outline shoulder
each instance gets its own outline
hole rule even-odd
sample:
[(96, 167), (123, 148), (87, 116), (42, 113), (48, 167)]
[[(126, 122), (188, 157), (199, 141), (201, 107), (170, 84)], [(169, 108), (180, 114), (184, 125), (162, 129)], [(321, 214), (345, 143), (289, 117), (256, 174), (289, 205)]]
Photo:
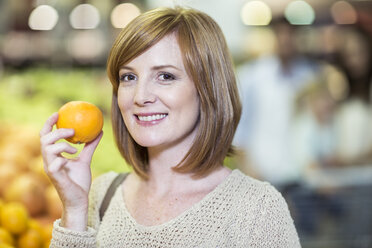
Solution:
[(231, 180), (231, 187), (235, 188), (235, 193), (234, 198), (239, 199), (239, 203), (243, 205), (250, 206), (253, 208), (256, 208), (256, 206), (265, 207), (269, 207), (270, 205), (274, 205), (277, 207), (281, 207), (287, 210), (287, 205), (285, 201), (280, 192), (269, 183), (258, 180), (244, 174), (238, 170), (234, 170), (232, 175), (234, 180)]
[(101, 199), (102, 200), (107, 190), (111, 183), (118, 174), (118, 173), (111, 171), (100, 175), (94, 179), (91, 188), (90, 193), (90, 197), (93, 197), (98, 200), (99, 199)]
[(94, 189), (102, 187), (108, 187), (111, 183), (112, 181), (119, 173), (113, 171), (109, 171), (109, 172), (104, 173), (100, 175), (95, 178), (94, 179), (92, 185), (92, 189)]
[(287, 219), (287, 221), (292, 222), (287, 204), (280, 192), (277, 191), (270, 183), (261, 181), (248, 176), (239, 171), (234, 170), (233, 180), (230, 179), (231, 185), (227, 186), (233, 189), (229, 192), (233, 192), (231, 196), (232, 208), (236, 209), (235, 213), (240, 217), (244, 216), (243, 219), (248, 223), (252, 223), (252, 221), (256, 221), (261, 218), (267, 221), (281, 221), (278, 219)]
[(257, 209), (257, 208), (261, 208), (264, 202), (280, 202), (280, 204), (285, 203), (284, 199), (278, 191), (269, 183), (258, 180), (246, 175), (239, 170), (235, 169), (232, 172), (224, 186), (224, 193), (229, 199), (231, 203), (233, 208), (239, 209), (243, 211), (251, 213)]
[(112, 182), (116, 177), (118, 173), (111, 171), (100, 175), (94, 179), (90, 190), (89, 197), (89, 225), (93, 227), (96, 227), (99, 223), (99, 208), (101, 205), (104, 197), (107, 191), (107, 190)]
[(245, 175), (239, 171), (235, 173), (235, 194), (233, 200), (234, 204), (231, 206), (234, 210), (231, 218), (236, 220), (237, 232), (241, 232), (245, 233), (247, 238), (245, 241), (256, 247), (254, 244), (261, 244), (259, 247), (273, 247), (272, 244), (281, 244), (274, 247), (300, 247), (297, 233), (286, 202), (282, 196), (271, 184), (257, 180)]
[(244, 174), (244, 173), (237, 169), (236, 169), (232, 171), (229, 182), (231, 188), (232, 187), (236, 188), (236, 192), (238, 196), (243, 196), (250, 195), (253, 193), (258, 196), (259, 195), (263, 194), (265, 192), (269, 191), (270, 194), (276, 192), (277, 192), (274, 187), (269, 184), (268, 182), (264, 182), (256, 179)]

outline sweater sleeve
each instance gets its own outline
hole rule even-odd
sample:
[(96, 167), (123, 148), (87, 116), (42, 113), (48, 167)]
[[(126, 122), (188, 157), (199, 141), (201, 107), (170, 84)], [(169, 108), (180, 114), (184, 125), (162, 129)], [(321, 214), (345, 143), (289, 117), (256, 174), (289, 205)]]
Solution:
[(108, 187), (117, 174), (113, 172), (109, 172), (100, 176), (93, 181), (89, 196), (88, 224), (87, 231), (74, 231), (60, 226), (60, 219), (56, 220), (53, 226), (52, 239), (50, 244), (50, 248), (63, 248), (67, 247), (90, 248), (97, 248), (97, 243), (96, 238), (99, 225), (99, 215), (98, 211)]
[(53, 237), (51, 241), (50, 248), (68, 248), (72, 247), (87, 248), (96, 248), (96, 230), (90, 227), (88, 227), (87, 231), (80, 232), (78, 231), (73, 231), (69, 229), (60, 226), (60, 218), (54, 222), (52, 237)]
[(251, 243), (249, 247), (256, 248), (260, 247), (261, 248), (299, 248), (301, 247), (296, 229), (295, 228), (293, 220), (291, 217), (287, 204), (281, 194), (269, 184), (266, 184), (264, 192), (259, 203), (259, 205), (255, 214), (255, 226), (251, 233), (250, 242)]

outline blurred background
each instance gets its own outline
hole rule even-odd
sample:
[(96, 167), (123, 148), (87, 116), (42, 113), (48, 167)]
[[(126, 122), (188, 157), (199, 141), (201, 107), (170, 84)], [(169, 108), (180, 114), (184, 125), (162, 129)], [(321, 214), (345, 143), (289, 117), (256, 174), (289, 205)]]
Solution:
[[(38, 134), (45, 120), (65, 103), (72, 100), (82, 100), (94, 103), (103, 111), (105, 119), (103, 139), (94, 156), (92, 164), (93, 177), (110, 170), (125, 171), (131, 170), (121, 158), (114, 144), (110, 120), (111, 88), (105, 69), (107, 55), (115, 37), (126, 24), (142, 12), (160, 6), (189, 6), (205, 12), (216, 20), (225, 34), (234, 62), (243, 105), (243, 114), (234, 141), (238, 151), (235, 157), (226, 159), (227, 166), (240, 169), (247, 174), (273, 184), (286, 198), (303, 247), (352, 247), (363, 248), (372, 247), (372, 87), (372, 1), (303, 0), (187, 0), (181, 1), (157, 0), (107, 1), (91, 0), (20, 0), (14, 1), (0, 0), (0, 221), (2, 207), (13, 201), (21, 202), (28, 212), (29, 219), (37, 221), (27, 229), (37, 229), (40, 237), (29, 235), (24, 240), (31, 242), (22, 247), (47, 247), (51, 222), (60, 216), (61, 210), (58, 197), (44, 174)], [(22, 235), (7, 229), (4, 219), (0, 224), (0, 243), (6, 239), (16, 243)], [(42, 231), (34, 226), (43, 226)], [(9, 230), (11, 240), (6, 234)]]

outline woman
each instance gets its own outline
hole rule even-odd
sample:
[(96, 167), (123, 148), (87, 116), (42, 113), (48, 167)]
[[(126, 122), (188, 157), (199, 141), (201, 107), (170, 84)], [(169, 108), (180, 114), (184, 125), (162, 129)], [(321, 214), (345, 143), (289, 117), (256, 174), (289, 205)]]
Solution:
[(222, 165), (225, 157), (231, 150), (231, 142), (240, 117), (241, 109), (231, 60), (225, 40), (219, 27), (209, 16), (196, 10), (179, 8), (173, 9), (163, 8), (143, 13), (122, 30), (113, 46), (108, 59), (108, 75), (113, 86), (112, 119), (117, 146), (125, 160), (135, 169), (116, 190), (102, 221), (99, 216), (99, 208), (110, 184), (117, 175), (112, 172), (106, 173), (95, 180), (91, 188), (90, 160), (101, 136), (85, 146), (78, 159), (71, 161), (61, 157), (60, 152), (75, 153), (75, 149), (65, 143), (55, 143), (56, 141), (73, 135), (73, 130), (61, 129), (51, 131), (58, 118), (57, 114), (51, 115), (41, 132), (42, 148), (46, 171), (58, 191), (64, 206), (62, 218), (55, 222), (51, 247), (264, 247), (299, 247), (299, 241), (285, 201), (271, 186), (248, 177), (237, 170), (232, 171)]

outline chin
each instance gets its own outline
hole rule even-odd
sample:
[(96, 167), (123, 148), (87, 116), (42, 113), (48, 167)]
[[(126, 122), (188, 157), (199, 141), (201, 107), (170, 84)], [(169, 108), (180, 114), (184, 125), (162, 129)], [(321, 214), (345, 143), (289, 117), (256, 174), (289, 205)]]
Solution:
[(154, 138), (152, 139), (148, 137), (133, 137), (134, 141), (139, 145), (143, 147), (153, 147), (159, 145), (160, 145), (159, 139), (154, 139)]

